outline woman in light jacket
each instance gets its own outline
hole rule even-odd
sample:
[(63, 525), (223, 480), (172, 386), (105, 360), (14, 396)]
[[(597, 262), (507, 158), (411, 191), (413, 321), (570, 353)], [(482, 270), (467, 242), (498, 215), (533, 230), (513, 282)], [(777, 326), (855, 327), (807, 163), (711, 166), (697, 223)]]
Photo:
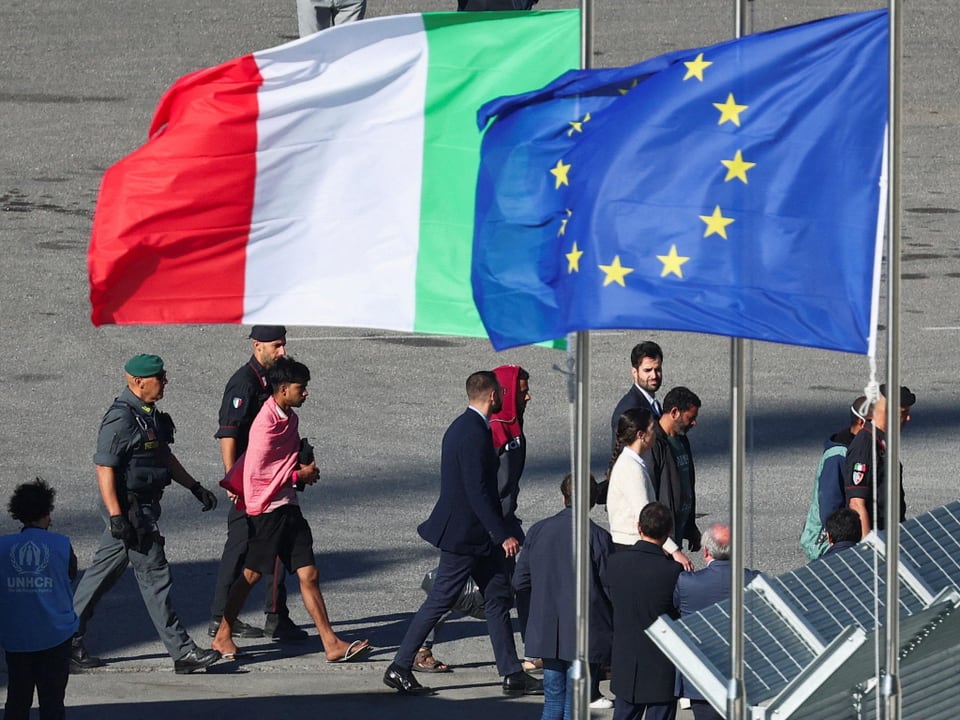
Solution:
[[(610, 529), (616, 551), (631, 547), (639, 541), (638, 522), (640, 512), (643, 507), (657, 498), (644, 455), (653, 444), (655, 419), (648, 408), (631, 408), (619, 417), (617, 429), (617, 443), (612, 454), (607, 474), (609, 484), (607, 501)], [(693, 565), (672, 539), (668, 538), (663, 547), (665, 552), (690, 571)]]

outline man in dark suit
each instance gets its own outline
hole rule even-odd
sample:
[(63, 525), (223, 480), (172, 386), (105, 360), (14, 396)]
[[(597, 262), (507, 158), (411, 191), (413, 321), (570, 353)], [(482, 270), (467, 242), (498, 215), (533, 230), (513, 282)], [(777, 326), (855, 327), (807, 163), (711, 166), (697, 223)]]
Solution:
[[(617, 430), (620, 417), (623, 413), (632, 408), (649, 408), (655, 419), (661, 418), (662, 408), (655, 395), (663, 383), (663, 355), (661, 347), (653, 341), (645, 341), (635, 345), (631, 352), (631, 372), (634, 382), (615, 408), (611, 418), (611, 450), (617, 450)], [(597, 504), (606, 505), (609, 481), (605, 480), (598, 484)]]
[[(714, 523), (702, 534), (702, 546), (703, 556), (707, 564), (706, 568), (692, 573), (682, 573), (678, 579), (674, 595), (674, 602), (682, 617), (703, 609), (715, 603), (728, 600), (731, 595), (730, 527), (721, 523)], [(691, 707), (695, 720), (721, 720), (723, 716), (717, 713), (689, 681), (681, 675), (678, 679), (678, 696), (690, 699)], [(744, 585), (748, 584), (760, 573), (744, 568)]]
[(675, 618), (678, 614), (673, 601), (674, 591), (682, 566), (663, 553), (662, 546), (672, 532), (673, 518), (671, 511), (660, 503), (654, 502), (645, 506), (640, 513), (638, 527), (640, 539), (633, 547), (613, 553), (608, 561), (607, 584), (613, 607), (613, 641), (611, 691), (615, 694), (614, 720), (672, 720), (676, 717), (675, 674), (673, 663), (662, 653), (644, 631), (663, 613)]
[(612, 439), (611, 448), (615, 447), (618, 421), (623, 412), (631, 408), (640, 407), (649, 407), (656, 419), (662, 415), (662, 409), (655, 396), (663, 381), (663, 353), (661, 347), (653, 341), (644, 341), (633, 348), (631, 354), (631, 373), (634, 383), (618, 403), (611, 418)]
[[(567, 672), (576, 655), (575, 581), (573, 545), (572, 476), (567, 474), (560, 485), (565, 508), (555, 515), (534, 524), (529, 530), (524, 548), (519, 555), (513, 580), (516, 591), (530, 591), (530, 612), (525, 643), (526, 653), (544, 659), (544, 710), (541, 720), (558, 720), (564, 717), (564, 709), (569, 700)], [(590, 526), (590, 588), (588, 661), (591, 666), (591, 702), (599, 701), (599, 666), (610, 662), (612, 635), (612, 609), (604, 585), (607, 563), (612, 547), (612, 538), (606, 530), (591, 521)], [(591, 507), (595, 498), (596, 482), (591, 475)]]
[(382, 681), (405, 695), (431, 692), (415, 679), (411, 670), (415, 656), (430, 630), (443, 615), (453, 608), (468, 578), (474, 578), (484, 598), (484, 609), (499, 674), (504, 677), (503, 692), (507, 695), (543, 694), (542, 683), (524, 672), (518, 658), (509, 614), (512, 603), (506, 560), (518, 554), (519, 542), (510, 533), (503, 519), (497, 487), (498, 458), (492, 442), (489, 418), (502, 407), (501, 388), (494, 372), (483, 371), (472, 374), (465, 383), (470, 407), (447, 429), (442, 442), (440, 496), (430, 516), (418, 529), (420, 536), (441, 550), (439, 566), (432, 590), (414, 617)]

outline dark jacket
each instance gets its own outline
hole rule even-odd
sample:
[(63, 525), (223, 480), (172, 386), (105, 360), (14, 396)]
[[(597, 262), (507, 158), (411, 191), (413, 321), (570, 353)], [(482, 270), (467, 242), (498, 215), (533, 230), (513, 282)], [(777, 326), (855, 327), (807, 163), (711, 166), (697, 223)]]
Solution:
[(681, 480), (673, 450), (666, 434), (659, 422), (655, 422), (655, 439), (650, 451), (654, 463), (650, 469), (651, 479), (658, 501), (670, 509), (673, 514), (675, 522), (673, 540), (682, 547), (682, 540), (686, 539), (691, 550), (699, 550), (701, 533), (696, 524), (696, 492), (695, 471), (693, 456), (688, 438), (684, 435), (678, 436), (690, 459), (690, 476), (691, 510), (684, 527), (678, 527), (678, 514), (682, 500), (682, 491)]
[[(527, 590), (531, 593), (529, 617), (524, 644), (525, 654), (534, 657), (573, 661), (576, 657), (575, 584), (572, 532), (574, 518), (572, 509), (566, 508), (553, 516), (537, 522), (530, 528), (525, 545), (518, 558), (513, 580), (514, 587), (519, 591)], [(590, 593), (588, 662), (610, 663), (612, 636), (612, 608), (604, 584), (612, 543), (611, 535), (592, 521), (590, 527)]]
[(657, 417), (657, 413), (645, 396), (634, 383), (618, 403), (614, 410), (611, 420), (612, 439), (611, 444), (611, 452), (616, 448), (617, 438), (616, 440), (618, 422), (620, 417), (626, 410), (634, 408), (647, 408)]
[(490, 431), (479, 413), (469, 408), (452, 423), (443, 436), (441, 458), (440, 496), (430, 516), (417, 528), (421, 537), (440, 549), (464, 555), (488, 555), (510, 535), (502, 517), (497, 488), (498, 457), (492, 443)]
[(634, 704), (667, 703), (675, 697), (675, 672), (673, 664), (644, 632), (662, 613), (677, 619), (678, 614), (673, 601), (673, 592), (683, 567), (667, 556), (659, 545), (641, 540), (631, 548), (615, 552), (609, 557), (607, 574), (608, 592), (612, 601), (615, 632), (613, 641), (611, 690), (618, 698)]
[[(679, 576), (674, 593), (674, 602), (682, 618), (716, 603), (729, 600), (731, 596), (731, 564), (729, 560), (713, 560), (703, 569), (692, 573), (684, 572)], [(678, 675), (678, 696), (698, 700), (705, 699), (683, 675)], [(759, 575), (757, 571), (744, 568), (744, 585), (746, 585)]]

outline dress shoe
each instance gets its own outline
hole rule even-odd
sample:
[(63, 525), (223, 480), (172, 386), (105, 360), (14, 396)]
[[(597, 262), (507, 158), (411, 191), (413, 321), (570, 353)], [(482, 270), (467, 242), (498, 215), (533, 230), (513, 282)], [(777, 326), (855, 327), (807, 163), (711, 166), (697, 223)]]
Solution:
[(293, 642), (306, 640), (309, 636), (308, 632), (300, 628), (285, 614), (270, 613), (266, 615), (266, 622), (263, 632), (266, 636), (281, 642)]
[(104, 661), (98, 657), (95, 657), (88, 654), (83, 643), (83, 639), (79, 637), (75, 637), (72, 641), (71, 646), (71, 670), (78, 671), (95, 668), (105, 665)]
[[(242, 638), (246, 639), (261, 638), (264, 636), (264, 632), (260, 628), (247, 624), (238, 618), (233, 624), (231, 634), (233, 638)], [(208, 634), (210, 638), (215, 637), (221, 622), (220, 618), (214, 616), (208, 626)]]
[(174, 662), (174, 669), (176, 674), (189, 674), (199, 670), (204, 669), (221, 659), (221, 652), (211, 649), (205, 649), (198, 647), (194, 647), (189, 653)]
[(431, 689), (420, 684), (414, 676), (410, 669), (403, 668), (392, 662), (385, 672), (383, 679), (384, 684), (398, 691), (402, 694), (415, 695), (432, 693)]
[(503, 693), (508, 696), (541, 695), (544, 693), (542, 680), (535, 678), (522, 670), (510, 674), (504, 677), (503, 684)]

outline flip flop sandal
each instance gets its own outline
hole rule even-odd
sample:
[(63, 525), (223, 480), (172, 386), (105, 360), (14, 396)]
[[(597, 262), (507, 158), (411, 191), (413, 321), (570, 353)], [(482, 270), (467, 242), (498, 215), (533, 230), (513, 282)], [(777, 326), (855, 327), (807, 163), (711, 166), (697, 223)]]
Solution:
[(422, 649), (418, 651), (411, 669), (418, 672), (431, 673), (448, 673), (453, 671), (449, 666), (435, 658), (430, 649)]
[(360, 659), (373, 649), (370, 645), (363, 645), (367, 641), (358, 640), (352, 642), (348, 647), (342, 658), (331, 660), (327, 660), (328, 663), (345, 663)]

